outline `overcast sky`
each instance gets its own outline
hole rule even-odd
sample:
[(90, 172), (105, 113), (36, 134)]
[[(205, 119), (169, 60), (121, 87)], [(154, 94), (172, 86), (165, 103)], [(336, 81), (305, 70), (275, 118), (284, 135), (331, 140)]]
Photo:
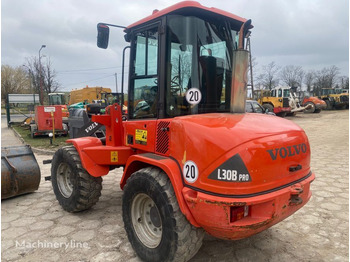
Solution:
[[(96, 26), (98, 22), (117, 24), (126, 26), (151, 14), (154, 9), (162, 9), (180, 1), (172, 0), (131, 0), (127, 1), (117, 0), (1, 0), (1, 63), (16, 67), (23, 65), (28, 57), (37, 56), (41, 45), (45, 44), (46, 48), (42, 49), (41, 54), (46, 56), (42, 61), (49, 57), (57, 74), (57, 79), (61, 85), (61, 90), (69, 91), (76, 88), (81, 88), (87, 85), (110, 87), (114, 92), (116, 87), (115, 72), (118, 76), (118, 85), (120, 89), (122, 50), (126, 44), (123, 31), (119, 29), (111, 28), (110, 42), (108, 50), (96, 48)], [(252, 54), (258, 63), (257, 71), (263, 66), (273, 61), (279, 66), (292, 65), (302, 66), (306, 70), (312, 69), (317, 70), (334, 65), (340, 68), (340, 75), (349, 75), (349, 0), (219, 0), (213, 1), (201, 0), (200, 3), (205, 6), (219, 8), (248, 19), (252, 19), (254, 27), (252, 31)]]

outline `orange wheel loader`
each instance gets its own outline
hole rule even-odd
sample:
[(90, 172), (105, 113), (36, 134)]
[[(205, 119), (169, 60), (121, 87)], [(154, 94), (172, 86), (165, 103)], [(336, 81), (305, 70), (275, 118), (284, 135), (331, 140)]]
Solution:
[[(85, 210), (96, 204), (101, 194), (102, 178), (115, 168), (124, 168), (120, 186), (123, 190), (122, 209), (126, 233), (137, 255), (144, 261), (188, 261), (201, 247), (204, 231), (218, 238), (235, 240), (249, 237), (270, 227), (291, 215), (307, 203), (311, 196), (310, 183), (316, 178), (310, 167), (310, 145), (304, 130), (290, 121), (272, 116), (245, 113), (246, 88), (249, 51), (245, 47), (252, 28), (251, 21), (218, 9), (205, 7), (196, 2), (184, 1), (160, 11), (155, 10), (152, 15), (124, 28), (126, 42), (130, 42), (130, 55), (128, 87), (128, 119), (123, 122), (120, 104), (114, 104), (106, 108), (105, 114), (92, 116), (92, 120), (106, 127), (106, 138), (86, 137), (68, 140), (71, 145), (58, 150), (52, 159), (51, 178), (55, 196), (65, 211), (74, 212)], [(110, 24), (99, 23), (98, 28), (98, 46), (107, 49)]]

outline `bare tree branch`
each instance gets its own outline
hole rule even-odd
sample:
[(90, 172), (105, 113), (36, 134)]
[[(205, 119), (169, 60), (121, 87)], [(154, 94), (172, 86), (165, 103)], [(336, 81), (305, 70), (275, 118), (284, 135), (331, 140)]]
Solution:
[(268, 89), (270, 90), (278, 85), (279, 81), (278, 77), (277, 79), (277, 73), (278, 75), (279, 68), (275, 63), (274, 61), (262, 67), (262, 69), (263, 73), (261, 74), (257, 77), (258, 81), (258, 85)]

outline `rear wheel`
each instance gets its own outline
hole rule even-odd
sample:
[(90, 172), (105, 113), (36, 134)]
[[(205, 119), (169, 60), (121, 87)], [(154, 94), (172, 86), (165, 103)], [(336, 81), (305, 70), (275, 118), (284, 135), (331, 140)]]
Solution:
[(87, 172), (83, 167), (79, 155), (74, 146), (67, 146), (58, 150), (53, 157), (51, 169), (51, 179), (54, 192), (58, 201), (64, 210), (71, 212), (79, 212), (90, 208), (97, 203), (101, 195), (102, 185), (102, 177), (93, 177), (87, 173)]
[(144, 168), (134, 173), (128, 180), (124, 188), (123, 203), (123, 218), (125, 227), (129, 240), (138, 256), (144, 261), (187, 261), (195, 255), (201, 246), (204, 233), (203, 229), (193, 227), (187, 220), (179, 208), (175, 194), (170, 181), (166, 174), (158, 168)]
[(332, 110), (333, 108), (333, 107), (330, 101), (329, 100), (325, 100), (327, 106), (326, 109), (328, 110)]

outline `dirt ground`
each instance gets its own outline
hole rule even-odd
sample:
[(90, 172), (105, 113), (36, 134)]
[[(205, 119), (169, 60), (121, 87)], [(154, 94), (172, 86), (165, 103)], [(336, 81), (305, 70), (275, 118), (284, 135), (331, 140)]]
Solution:
[[(201, 249), (191, 261), (320, 261), (349, 261), (349, 119), (349, 110), (340, 111), (323, 111), (319, 114), (301, 114), (288, 118), (304, 128), (310, 140), (312, 155), (311, 166), (316, 175), (316, 179), (312, 184), (313, 195), (309, 203), (296, 213), (268, 230), (244, 240), (234, 241), (219, 240), (206, 235)], [(119, 187), (121, 171), (115, 170), (104, 178), (102, 195), (99, 202), (90, 210), (76, 214), (71, 214), (63, 211), (56, 200), (50, 182), (45, 182), (44, 177), (50, 175), (50, 165), (42, 165), (42, 160), (51, 158), (49, 156), (36, 154), (42, 173), (42, 181), (38, 192), (2, 201), (1, 232), (2, 261), (139, 261), (127, 239), (123, 226), (121, 211), (121, 202), (122, 192)]]

